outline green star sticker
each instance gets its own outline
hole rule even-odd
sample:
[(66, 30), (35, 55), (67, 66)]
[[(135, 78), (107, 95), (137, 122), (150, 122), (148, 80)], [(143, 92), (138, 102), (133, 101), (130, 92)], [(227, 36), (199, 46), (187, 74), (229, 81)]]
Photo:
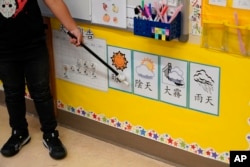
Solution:
[(107, 122), (107, 118), (105, 116), (104, 118), (103, 116), (102, 121), (106, 123)]
[(160, 139), (161, 142), (164, 142), (164, 138), (162, 136)]
[(185, 142), (182, 141), (180, 144), (180, 145), (184, 150), (186, 145)]
[(220, 156), (219, 159), (224, 161), (224, 157), (222, 156)]

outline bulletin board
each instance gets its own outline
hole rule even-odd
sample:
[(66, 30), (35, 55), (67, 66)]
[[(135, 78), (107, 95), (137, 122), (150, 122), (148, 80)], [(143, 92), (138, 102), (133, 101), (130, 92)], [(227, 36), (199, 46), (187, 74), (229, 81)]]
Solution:
[[(241, 150), (249, 149), (249, 98), (248, 94), (241, 94), (249, 91), (249, 77), (245, 77), (250, 69), (249, 65), (249, 60), (243, 59), (239, 59), (217, 52), (212, 53), (207, 50), (196, 45), (186, 44), (175, 42), (168, 43), (151, 39), (137, 37), (130, 32), (125, 32), (121, 30), (114, 30), (110, 32), (109, 28), (90, 24), (84, 24), (83, 27), (92, 30), (96, 38), (106, 39), (107, 45), (107, 62), (114, 67), (117, 65), (125, 74), (130, 84), (128, 86), (115, 82), (110, 70), (106, 79), (108, 80), (108, 90), (102, 91), (78, 84), (59, 78), (56, 79), (57, 99), (58, 97), (57, 105), (58, 109), (64, 110), (111, 126), (120, 129), (181, 149), (209, 158), (227, 163), (229, 162), (229, 151), (238, 149)], [(119, 54), (123, 64), (115, 64), (111, 58)], [(59, 26), (57, 21), (52, 19), (52, 27), (57, 31)], [(242, 78), (241, 82), (237, 79), (232, 78)], [(231, 129), (227, 132), (225, 129)], [(206, 82), (202, 81), (206, 78)]]
[[(229, 163), (229, 150), (249, 150), (250, 144), (250, 136), (249, 127), (250, 123), (249, 108), (249, 95), (241, 92), (250, 92), (249, 84), (250, 80), (248, 76), (250, 59), (241, 59), (218, 52), (211, 52), (199, 46), (188, 43), (184, 44), (174, 41), (169, 43), (146, 38), (137, 37), (131, 32), (118, 29), (113, 29), (103, 26), (97, 26), (93, 24), (86, 24), (81, 27), (92, 29), (96, 38), (106, 39), (107, 49), (107, 62), (111, 65), (116, 65), (112, 61), (112, 56), (120, 55), (119, 51), (127, 57), (121, 56), (124, 65), (118, 67), (128, 76), (129, 88), (117, 83), (113, 80), (110, 71), (106, 77), (108, 81), (108, 88), (104, 91), (97, 90), (80, 84), (76, 84), (65, 79), (59, 78), (56, 79), (57, 87), (57, 107), (59, 108), (110, 126), (136, 134), (201, 156), (222, 162)], [(229, 6), (233, 1), (227, 4), (227, 8), (216, 5), (208, 4), (208, 1), (202, 1), (202, 5), (207, 9), (207, 18), (212, 19), (214, 17), (208, 13), (221, 13), (220, 8), (232, 10)], [(52, 19), (52, 27), (57, 31), (59, 26), (57, 20)], [(127, 0), (130, 5), (136, 5), (142, 1)], [(196, 5), (200, 9), (201, 5), (198, 3), (191, 3)], [(239, 14), (245, 13), (246, 9), (243, 9)], [(203, 82), (203, 77), (206, 77), (206, 82)], [(183, 96), (178, 96), (181, 90)], [(200, 15), (196, 13), (198, 18)], [(160, 87), (160, 91), (156, 90)], [(160, 78), (155, 79), (156, 76)]]

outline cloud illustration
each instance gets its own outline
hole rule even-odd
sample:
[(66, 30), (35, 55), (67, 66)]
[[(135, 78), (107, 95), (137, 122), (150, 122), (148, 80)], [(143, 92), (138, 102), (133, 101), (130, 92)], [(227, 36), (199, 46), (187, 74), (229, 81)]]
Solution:
[(154, 77), (154, 73), (148, 69), (146, 65), (140, 64), (142, 65), (137, 66), (136, 69), (137, 74), (142, 77), (148, 79), (152, 79)]

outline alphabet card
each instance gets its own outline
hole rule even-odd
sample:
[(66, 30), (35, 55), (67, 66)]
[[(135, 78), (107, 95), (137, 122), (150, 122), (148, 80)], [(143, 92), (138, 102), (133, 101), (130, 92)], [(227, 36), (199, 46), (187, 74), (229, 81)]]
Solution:
[(123, 28), (126, 28), (127, 26), (127, 12), (126, 1), (122, 0), (105, 0), (101, 1), (97, 0), (92, 0), (92, 15), (92, 22), (94, 23), (111, 26)]
[(147, 53), (139, 52), (135, 51), (133, 55), (133, 59), (134, 79), (134, 93), (138, 95), (139, 95), (153, 99), (157, 99), (158, 101), (158, 56), (155, 56)]

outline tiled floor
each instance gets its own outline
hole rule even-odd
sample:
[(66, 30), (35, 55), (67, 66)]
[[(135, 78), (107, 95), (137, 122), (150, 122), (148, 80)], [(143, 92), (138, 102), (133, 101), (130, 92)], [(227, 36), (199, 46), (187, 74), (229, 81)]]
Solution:
[[(31, 137), (30, 143), (23, 147), (19, 153), (15, 157), (7, 158), (0, 155), (0, 167), (175, 167), (179, 166), (172, 163), (167, 163), (153, 159), (151, 158), (134, 152), (100, 140), (90, 137), (78, 132), (74, 131), (70, 129), (59, 126), (58, 129), (60, 133), (61, 138), (68, 151), (68, 155), (65, 159), (61, 160), (54, 160), (49, 157), (48, 150), (43, 146), (42, 141), (42, 134), (40, 130), (40, 125), (37, 117), (32, 116), (31, 114), (27, 114), (27, 118), (29, 125), (29, 129)], [(0, 105), (0, 147), (5, 143), (9, 136), (11, 131), (8, 124), (8, 117), (7, 112), (5, 107)]]

